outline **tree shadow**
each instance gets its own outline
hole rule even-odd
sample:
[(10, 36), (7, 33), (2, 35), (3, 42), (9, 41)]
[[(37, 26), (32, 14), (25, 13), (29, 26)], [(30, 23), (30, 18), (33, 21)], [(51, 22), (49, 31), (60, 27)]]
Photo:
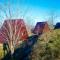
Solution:
[[(29, 58), (28, 57), (31, 52), (34, 45), (37, 41), (38, 40), (38, 36), (36, 35), (35, 35), (28, 37), (28, 40), (23, 43), (23, 45), (15, 50), (12, 56), (13, 56), (13, 60), (29, 60)], [(2, 59), (5, 60), (12, 60), (11, 57), (10, 53), (9, 53)]]

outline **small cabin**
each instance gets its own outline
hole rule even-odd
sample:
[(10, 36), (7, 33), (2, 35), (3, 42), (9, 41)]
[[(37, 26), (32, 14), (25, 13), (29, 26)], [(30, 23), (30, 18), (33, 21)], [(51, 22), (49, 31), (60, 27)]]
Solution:
[(57, 22), (54, 29), (60, 29), (60, 22), (58, 24)]
[(33, 31), (33, 33), (39, 35), (48, 31), (50, 31), (50, 29), (47, 23), (48, 22), (37, 22), (37, 23)]

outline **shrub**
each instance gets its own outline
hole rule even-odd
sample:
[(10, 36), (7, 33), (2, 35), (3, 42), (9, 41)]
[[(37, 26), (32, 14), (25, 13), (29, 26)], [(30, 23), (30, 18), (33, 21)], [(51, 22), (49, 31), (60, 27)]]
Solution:
[(38, 38), (37, 42), (34, 46), (30, 56), (29, 57), (33, 60), (60, 60), (60, 28), (59, 30), (55, 30), (51, 32), (48, 32), (43, 34)]

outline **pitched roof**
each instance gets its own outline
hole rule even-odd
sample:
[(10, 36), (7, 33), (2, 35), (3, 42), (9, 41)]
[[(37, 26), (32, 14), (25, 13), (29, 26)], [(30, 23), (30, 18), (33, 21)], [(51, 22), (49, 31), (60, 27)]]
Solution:
[(0, 29), (0, 43), (5, 43), (6, 42), (5, 37), (3, 33), (5, 33), (1, 30), (3, 29)]
[(56, 23), (54, 30), (55, 29), (59, 29), (60, 27), (60, 22)]
[(45, 26), (48, 26), (47, 22), (37, 22), (37, 23), (33, 31), (33, 33), (38, 34), (42, 34), (45, 29), (45, 28), (49, 28)]
[(37, 22), (37, 23), (35, 27), (36, 30), (39, 25), (39, 28), (44, 28), (45, 24), (47, 24), (47, 22)]
[[(11, 25), (13, 29), (13, 34), (15, 30), (15, 28), (14, 30), (15, 24), (17, 25), (16, 36), (19, 32), (18, 33), (19, 29), (21, 34), (23, 33), (21, 32), (25, 32), (23, 30), (25, 29), (26, 30), (25, 24), (23, 20), (24, 19), (8, 19), (10, 20), (5, 20), (1, 28), (0, 29), (0, 43), (2, 43), (6, 42), (6, 38), (9, 36), (5, 34), (7, 34), (7, 30), (6, 30), (7, 28), (9, 33), (9, 28), (8, 24), (12, 24)], [(20, 37), (23, 38), (27, 36), (25, 35), (23, 36)], [(20, 31), (21, 26), (22, 25), (23, 27)], [(6, 29), (4, 27), (5, 25)], [(26, 31), (25, 31), (26, 33), (28, 32)], [(18, 23), (16, 23), (16, 22), (17, 22)], [(1, 33), (2, 33), (2, 34), (1, 35)]]

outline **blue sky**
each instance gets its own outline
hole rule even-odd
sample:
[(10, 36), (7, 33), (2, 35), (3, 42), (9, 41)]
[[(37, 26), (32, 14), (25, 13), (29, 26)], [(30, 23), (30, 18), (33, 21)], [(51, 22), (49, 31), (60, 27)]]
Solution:
[(0, 8), (0, 13), (1, 11), (0, 16), (0, 22), (2, 22), (6, 19), (5, 12), (3, 12), (3, 10), (6, 11), (6, 12), (8, 16), (9, 19), (9, 7), (11, 12), (12, 17), (10, 18), (23, 18), (26, 23), (30, 23), (30, 25), (34, 25), (37, 23), (35, 22), (42, 21), (52, 20), (50, 18), (52, 14), (55, 16), (56, 16), (58, 17), (55, 17), (54, 22), (54, 24), (59, 21), (60, 21), (60, 0), (0, 0), (0, 7), (3, 7), (1, 8), (3, 9)]

